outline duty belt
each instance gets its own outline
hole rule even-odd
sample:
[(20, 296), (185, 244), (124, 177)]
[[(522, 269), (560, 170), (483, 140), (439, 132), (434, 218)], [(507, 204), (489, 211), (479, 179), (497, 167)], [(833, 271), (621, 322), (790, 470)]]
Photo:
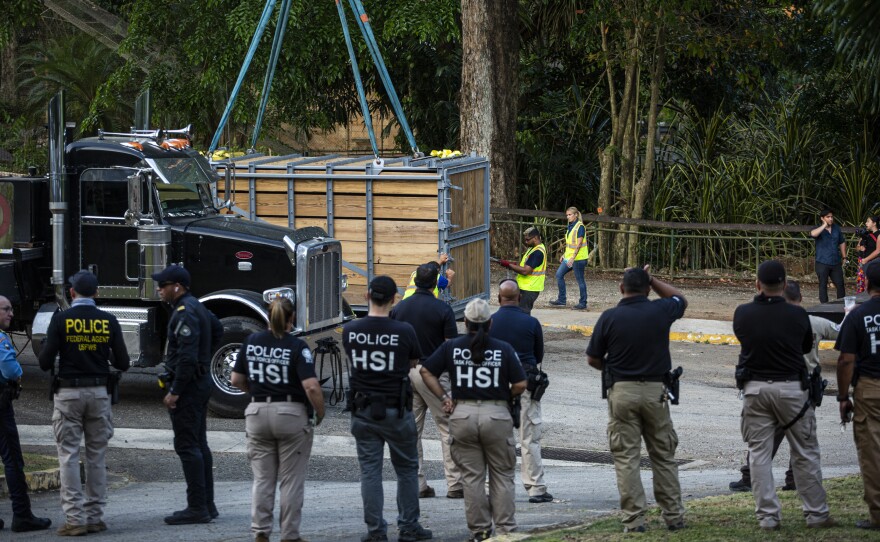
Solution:
[(628, 376), (622, 376), (614, 375), (614, 382), (664, 382), (664, 375), (650, 375)]
[(75, 388), (90, 387), (107, 386), (107, 377), (78, 377), (73, 379), (65, 378), (59, 378), (58, 383), (58, 387), (63, 388)]
[(291, 402), (304, 403), (305, 401), (301, 399), (296, 398), (291, 395), (269, 395), (265, 396), (254, 396), (251, 398), (251, 402), (262, 403), (287, 402)]
[(455, 402), (465, 404), (486, 405), (499, 405), (508, 406), (508, 401), (504, 400), (487, 400), (465, 399), (460, 399)]

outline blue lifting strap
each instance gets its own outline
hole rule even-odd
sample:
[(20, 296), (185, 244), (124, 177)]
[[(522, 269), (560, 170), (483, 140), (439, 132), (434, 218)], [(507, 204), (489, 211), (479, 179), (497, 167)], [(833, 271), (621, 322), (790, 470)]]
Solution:
[(290, 9), (292, 0), (282, 0), (279, 15), (279, 19), (277, 25), (268, 66), (263, 85), (260, 104), (251, 143), (251, 150), (255, 149), (260, 132), (277, 63), (284, 37), (289, 17)]
[(344, 35), (349, 55), (355, 82), (359, 97), (362, 113), (372, 149), (375, 156), (378, 158), (378, 149), (369, 109), (357, 61), (350, 36), (343, 6), (340, 0), (336, 0), (336, 5)]
[(274, 10), (277, 0), (267, 0), (260, 21), (253, 37), (248, 51), (238, 77), (218, 126), (208, 150), (209, 155), (217, 148), (223, 129), (227, 122), (246, 74), (253, 59), (262, 36)]
[(377, 43), (371, 28), (368, 17), (360, 0), (348, 0), (369, 50), (390, 100), (398, 121), (404, 133), (413, 152), (418, 155), (419, 150), (407, 121), (395, 89), (392, 83)]

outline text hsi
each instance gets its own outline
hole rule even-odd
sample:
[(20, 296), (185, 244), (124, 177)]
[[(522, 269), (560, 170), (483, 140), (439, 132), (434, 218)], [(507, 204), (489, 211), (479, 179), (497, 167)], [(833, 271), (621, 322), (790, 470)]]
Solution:
[[(350, 356), (353, 368), (363, 370), (377, 371), (378, 372), (394, 370), (395, 356), (395, 352), (387, 352), (376, 350), (359, 350), (351, 347)], [(356, 344), (370, 346), (398, 346), (400, 337), (396, 334), (376, 334), (349, 332), (348, 337), (348, 342), (353, 345)]]

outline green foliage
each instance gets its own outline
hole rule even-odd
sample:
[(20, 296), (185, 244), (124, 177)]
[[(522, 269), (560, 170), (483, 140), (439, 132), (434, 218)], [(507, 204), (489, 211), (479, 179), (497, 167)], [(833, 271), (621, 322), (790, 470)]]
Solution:
[[(122, 63), (121, 59), (105, 46), (87, 35), (77, 32), (57, 32), (44, 42), (36, 41), (22, 47), (19, 62), (20, 79), (19, 84), (25, 115), (31, 119), (43, 118), (43, 113), (50, 99), (60, 90), (65, 90), (67, 120), (79, 123), (80, 131), (84, 133), (98, 127), (126, 129), (130, 126), (133, 115), (131, 105), (119, 96), (112, 96), (102, 100), (97, 100), (101, 83), (109, 78)], [(101, 103), (103, 107), (92, 109), (96, 103)]]
[(15, 35), (23, 29), (35, 26), (40, 20), (40, 13), (42, 10), (42, 3), (38, 0), (5, 0), (0, 13), (0, 50), (7, 46)]
[(860, 104), (865, 112), (880, 113), (880, 32), (880, 3), (874, 1), (856, 0), (816, 0), (814, 10), (830, 19), (830, 28), (836, 40), (837, 49), (853, 68), (857, 86), (862, 99)]

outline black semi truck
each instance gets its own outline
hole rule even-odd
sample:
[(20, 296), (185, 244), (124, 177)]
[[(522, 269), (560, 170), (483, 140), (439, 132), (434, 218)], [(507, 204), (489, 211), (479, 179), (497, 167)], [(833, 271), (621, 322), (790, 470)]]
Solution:
[(210, 369), (214, 389), (209, 407), (216, 415), (240, 416), (248, 398), (230, 384), (230, 373), (243, 338), (268, 326), (268, 302), (279, 294), (295, 302), (296, 322), (293, 332), (314, 346), (320, 338), (339, 337), (341, 323), (353, 315), (341, 296), (347, 282), (342, 272), (341, 244), (319, 228), (290, 229), (256, 222), (228, 213), (216, 200), (218, 177), (207, 160), (191, 147), (188, 131), (134, 130), (130, 133), (99, 133), (98, 137), (69, 141), (70, 130), (63, 123), (63, 95), (57, 95), (49, 106), (49, 132), (50, 174), (46, 177), (0, 177), (0, 294), (10, 298), (15, 312), (12, 331), (28, 332), (37, 353), (53, 313), (68, 306), (66, 279), (80, 268), (95, 272), (100, 283), (97, 301), (102, 308), (116, 315), (122, 326), (133, 367), (153, 367), (163, 362), (169, 308), (160, 302), (151, 275), (173, 262), (184, 266), (192, 275), (192, 293), (222, 320), (224, 339), (211, 358)]

